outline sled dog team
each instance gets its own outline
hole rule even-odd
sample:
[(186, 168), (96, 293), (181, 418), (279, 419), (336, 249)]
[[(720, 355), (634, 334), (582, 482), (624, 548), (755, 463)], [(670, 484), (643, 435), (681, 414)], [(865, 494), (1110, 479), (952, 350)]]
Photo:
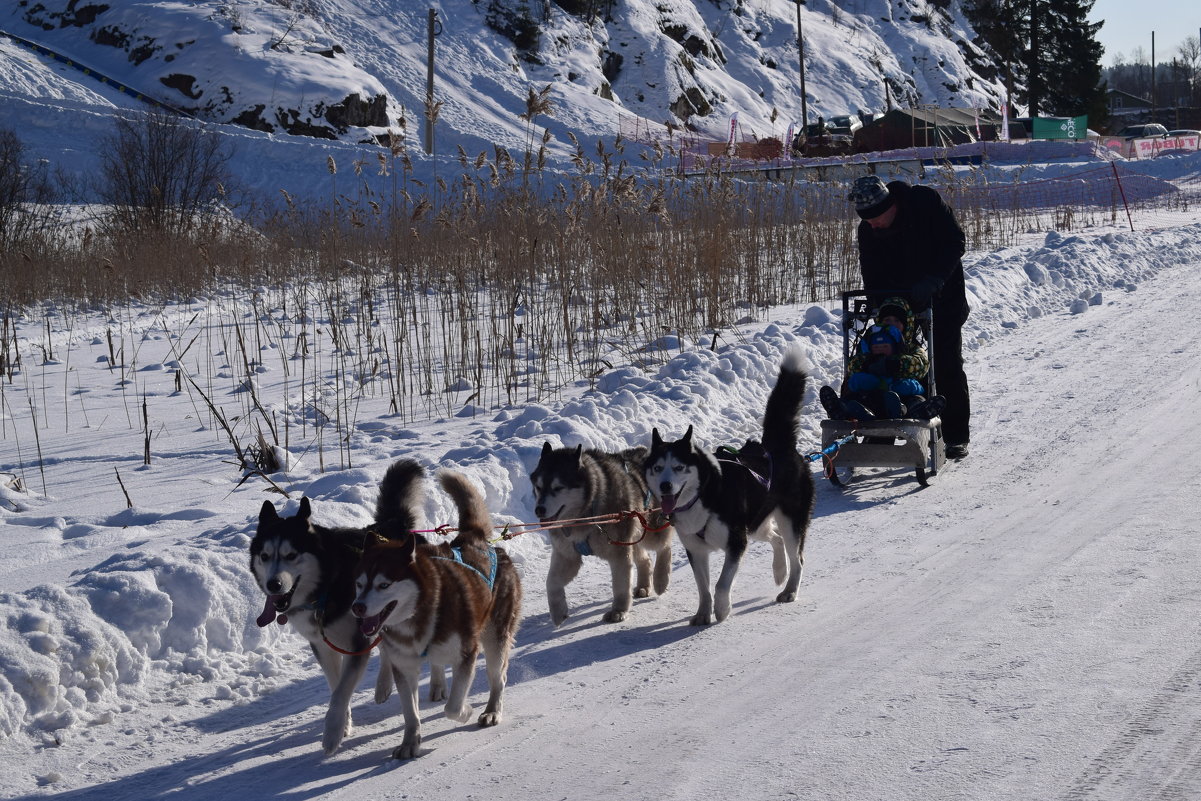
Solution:
[[(445, 702), (446, 717), (464, 724), (473, 714), (467, 698), (482, 647), (490, 692), (478, 725), (493, 726), (501, 722), (509, 656), (519, 622), (522, 591), (517, 571), (506, 552), (491, 545), (492, 524), (482, 496), (463, 474), (442, 468), (436, 476), (458, 510), (457, 534), (450, 543), (434, 544), (415, 531), (425, 470), (411, 459), (393, 463), (381, 481), (373, 524), (363, 528), (327, 528), (312, 521), (309, 499), (302, 498), (295, 516), (281, 517), (270, 501), (264, 502), (250, 549), (250, 567), (266, 601), (257, 625), (290, 623), (308, 642), (332, 690), (321, 744), (332, 755), (351, 731), (350, 700), (377, 645), (382, 660), (374, 700), (382, 704), (396, 687), (404, 718), (404, 736), (391, 755), (400, 760), (420, 755), (418, 691), (421, 663), (430, 664), (429, 698)], [(603, 620), (617, 622), (628, 616), (634, 599), (665, 593), (670, 578), (672, 529), (685, 547), (700, 597), (691, 625), (705, 625), (727, 618), (738, 567), (750, 538), (771, 543), (778, 602), (794, 602), (801, 577), (805, 536), (813, 505), (813, 479), (804, 458), (798, 454), (796, 427), (806, 380), (802, 355), (795, 351), (786, 355), (764, 411), (762, 441), (749, 440), (739, 448), (707, 452), (693, 443), (691, 425), (680, 440), (666, 441), (655, 428), (650, 445), (615, 453), (545, 445), (531, 477), (537, 519), (550, 528), (551, 560), (545, 585), (551, 622), (557, 627), (569, 616), (566, 588), (580, 570), (585, 556), (598, 556), (610, 564), (613, 601)], [(616, 524), (579, 523), (575, 521), (639, 509), (646, 521), (624, 515)], [(710, 584), (709, 557), (715, 551), (725, 556), (715, 585)]]

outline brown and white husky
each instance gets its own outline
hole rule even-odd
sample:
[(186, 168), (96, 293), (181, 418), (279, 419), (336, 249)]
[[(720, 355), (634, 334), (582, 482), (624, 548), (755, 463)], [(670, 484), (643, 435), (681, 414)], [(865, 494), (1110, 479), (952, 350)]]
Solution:
[[(365, 544), (388, 532), (408, 532), (414, 528), (423, 493), (425, 470), (414, 460), (399, 460), (389, 468), (380, 485), (374, 524), (358, 528), (326, 527), (313, 522), (309, 498), (302, 498), (296, 514), (282, 518), (270, 501), (264, 501), (250, 549), (250, 568), (265, 597), (265, 606), (256, 623), (262, 628), (273, 623), (287, 624), (306, 639), (329, 684), (331, 695), (322, 740), (325, 753), (334, 753), (351, 730), (349, 703), (367, 668), (372, 642), (362, 635), (350, 609), (355, 596), (353, 586), (354, 570)], [(392, 688), (391, 674), (382, 666), (376, 688), (377, 703), (386, 699)], [(445, 691), (438, 683), (444, 672), (438, 667), (431, 670), (431, 697)]]
[(350, 608), (366, 637), (381, 635), (384, 655), (393, 672), (405, 720), (404, 739), (391, 755), (398, 760), (418, 756), (421, 743), (418, 686), (422, 661), (451, 666), (452, 678), (445, 708), (447, 718), (463, 723), (469, 721), (472, 711), (466, 699), (475, 672), (478, 650), (483, 646), (490, 690), (487, 706), (478, 721), (480, 726), (493, 726), (501, 722), (503, 693), (506, 684), (509, 654), (519, 622), (522, 592), (518, 574), (507, 553), (488, 544), (492, 524), (482, 497), (464, 475), (445, 469), (438, 474), (441, 485), (455, 501), (459, 514), (459, 534), (449, 545), (430, 545), (415, 535), (367, 547), (355, 571), (357, 596)]

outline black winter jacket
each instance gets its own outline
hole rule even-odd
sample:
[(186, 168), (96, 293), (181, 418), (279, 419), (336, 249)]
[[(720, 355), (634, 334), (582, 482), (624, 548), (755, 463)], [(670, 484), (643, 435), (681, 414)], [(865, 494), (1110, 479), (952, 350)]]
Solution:
[(902, 181), (892, 181), (887, 186), (897, 205), (897, 217), (888, 229), (873, 229), (867, 221), (861, 221), (857, 230), (862, 278), (871, 303), (875, 306), (889, 294), (902, 294), (910, 298), (913, 311), (919, 312), (932, 307), (936, 319), (943, 324), (961, 325), (967, 320), (968, 310), (961, 257), (965, 251), (965, 236), (951, 209), (934, 189), (922, 186), (912, 186)]

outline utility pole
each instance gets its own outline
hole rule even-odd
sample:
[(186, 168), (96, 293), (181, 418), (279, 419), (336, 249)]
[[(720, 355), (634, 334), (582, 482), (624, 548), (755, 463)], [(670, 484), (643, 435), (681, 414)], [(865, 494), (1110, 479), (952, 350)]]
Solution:
[(1151, 102), (1152, 106), (1150, 123), (1156, 122), (1157, 112), (1156, 85), (1156, 69), (1155, 46), (1155, 32), (1151, 31)]
[(428, 15), (427, 77), (426, 98), (426, 125), (425, 148), (426, 153), (432, 155), (434, 150), (434, 42), (436, 34), (437, 18), (437, 13), (435, 9), (429, 8)]
[(802, 135), (807, 136), (808, 117), (807, 112), (807, 100), (804, 55), (804, 44), (801, 15), (801, 7), (806, 4), (806, 0), (795, 0), (797, 12), (797, 35), (799, 58), (799, 71), (802, 114), (801, 131)]

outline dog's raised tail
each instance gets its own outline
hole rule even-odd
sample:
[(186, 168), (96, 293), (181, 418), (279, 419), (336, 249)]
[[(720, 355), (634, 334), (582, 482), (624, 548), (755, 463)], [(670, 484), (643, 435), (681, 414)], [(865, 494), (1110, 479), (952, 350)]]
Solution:
[(796, 450), (798, 415), (803, 400), (809, 364), (808, 358), (800, 347), (793, 347), (786, 352), (782, 361), (777, 381), (768, 398), (763, 423), (763, 442), (768, 451), (789, 449)]
[(377, 522), (395, 522), (403, 526), (406, 531), (416, 528), (416, 519), (421, 502), (426, 473), (424, 468), (415, 460), (403, 459), (397, 461), (390, 466), (380, 484), (375, 516)]
[(486, 542), (491, 534), (492, 524), (489, 512), (481, 493), (465, 475), (454, 470), (442, 469), (437, 474), (442, 487), (451, 497), (457, 507), (459, 519), (458, 523), (459, 537), (465, 539)]

